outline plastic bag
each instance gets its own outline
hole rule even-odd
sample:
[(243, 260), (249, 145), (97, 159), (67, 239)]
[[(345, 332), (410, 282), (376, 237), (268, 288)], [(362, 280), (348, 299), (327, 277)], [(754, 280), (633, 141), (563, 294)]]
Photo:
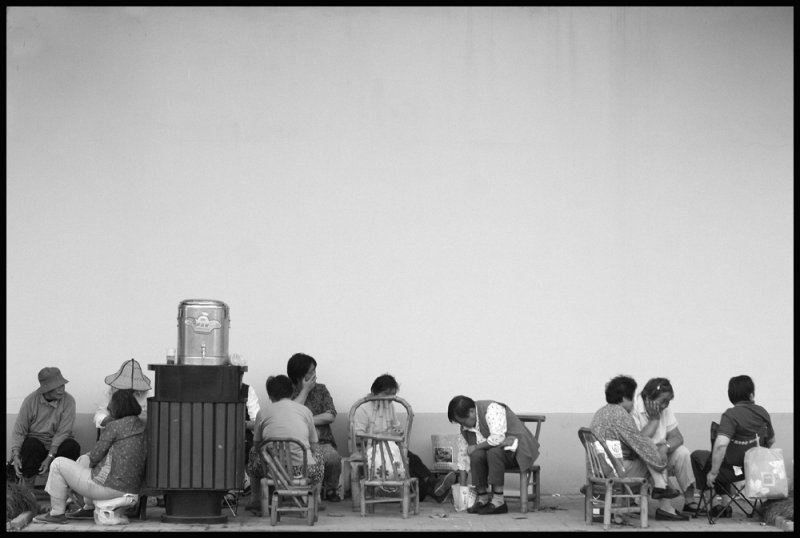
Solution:
[(433, 455), (433, 466), (432, 470), (453, 471), (457, 471), (458, 469), (456, 458), (458, 453), (458, 434), (431, 434), (431, 440)]
[(475, 503), (477, 499), (477, 492), (475, 486), (466, 486), (458, 484), (454, 484), (451, 488), (454, 507), (457, 512), (465, 511)]
[(746, 451), (744, 459), (745, 487), (745, 496), (750, 498), (771, 499), (779, 499), (788, 497), (788, 483), (782, 450), (779, 448), (754, 447)]

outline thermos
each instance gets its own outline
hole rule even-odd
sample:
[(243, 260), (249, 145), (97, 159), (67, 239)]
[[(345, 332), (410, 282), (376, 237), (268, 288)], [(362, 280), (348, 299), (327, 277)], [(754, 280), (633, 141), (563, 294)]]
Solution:
[(180, 303), (178, 311), (178, 338), (177, 365), (223, 365), (228, 363), (228, 336), (230, 323), (228, 306), (223, 301), (200, 299), (187, 299)]

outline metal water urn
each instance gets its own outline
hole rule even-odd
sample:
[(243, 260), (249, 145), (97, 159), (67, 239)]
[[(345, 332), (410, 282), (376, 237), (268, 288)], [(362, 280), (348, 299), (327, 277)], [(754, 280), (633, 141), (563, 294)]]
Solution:
[(186, 299), (179, 304), (178, 315), (178, 342), (177, 365), (223, 365), (228, 363), (228, 339), (230, 322), (229, 313), (229, 307), (222, 301), (203, 299)]

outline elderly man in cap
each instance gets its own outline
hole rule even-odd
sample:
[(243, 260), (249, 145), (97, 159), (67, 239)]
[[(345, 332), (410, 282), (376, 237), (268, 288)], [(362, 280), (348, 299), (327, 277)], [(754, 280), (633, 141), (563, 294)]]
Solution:
[(13, 429), (11, 449), (13, 467), (21, 482), (29, 487), (33, 486), (35, 475), (45, 474), (54, 458), (61, 456), (74, 460), (80, 456), (80, 445), (73, 437), (72, 431), (75, 419), (76, 407), (74, 398), (65, 391), (66, 380), (57, 367), (45, 367), (38, 373), (39, 388), (24, 399)]

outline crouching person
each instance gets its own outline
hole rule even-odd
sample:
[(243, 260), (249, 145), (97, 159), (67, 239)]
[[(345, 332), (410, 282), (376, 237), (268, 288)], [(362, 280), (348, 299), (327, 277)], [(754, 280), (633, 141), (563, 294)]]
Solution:
[[(51, 497), (51, 510), (34, 518), (34, 523), (66, 523), (68, 519), (91, 519), (104, 524), (124, 524), (128, 522), (126, 517), (118, 512), (136, 503), (145, 474), (146, 448), (145, 423), (139, 418), (141, 407), (131, 390), (117, 390), (111, 397), (108, 407), (112, 420), (107, 423), (92, 451), (79, 457), (77, 462), (60, 456), (52, 462), (45, 490)], [(84, 504), (82, 508), (69, 514), (65, 513), (67, 501), (71, 491), (83, 497)]]

